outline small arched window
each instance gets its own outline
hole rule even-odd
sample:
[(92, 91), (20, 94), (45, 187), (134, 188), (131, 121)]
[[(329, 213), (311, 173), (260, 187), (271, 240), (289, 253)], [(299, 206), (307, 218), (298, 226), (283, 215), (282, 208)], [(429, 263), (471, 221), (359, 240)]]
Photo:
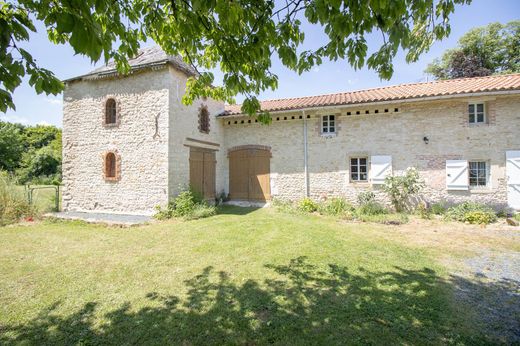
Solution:
[(104, 159), (104, 170), (105, 180), (111, 181), (115, 181), (119, 179), (119, 174), (118, 159), (117, 155), (113, 152), (109, 152), (105, 154)]
[(116, 125), (117, 123), (117, 104), (115, 100), (116, 99), (110, 98), (106, 101), (105, 108), (105, 125)]
[(199, 131), (203, 133), (209, 133), (210, 129), (210, 121), (209, 112), (207, 108), (207, 106), (203, 105), (199, 110)]

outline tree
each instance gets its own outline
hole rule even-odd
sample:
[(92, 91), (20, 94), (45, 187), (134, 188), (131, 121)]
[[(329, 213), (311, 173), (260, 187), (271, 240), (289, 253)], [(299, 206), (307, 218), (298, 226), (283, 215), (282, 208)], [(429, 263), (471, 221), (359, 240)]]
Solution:
[(11, 171), (18, 166), (21, 158), (22, 153), (24, 149), (23, 142), (23, 137), (21, 133), (20, 129), (17, 125), (6, 122), (0, 121), (0, 170)]
[(520, 72), (520, 21), (513, 21), (507, 24), (493, 23), (483, 27), (475, 28), (471, 30), (461, 37), (456, 48), (447, 50), (440, 59), (435, 59), (427, 68), (425, 72), (431, 74), (437, 79), (449, 79), (467, 77), (485, 76), (495, 74)]
[[(336, 60), (343, 59), (357, 69), (365, 65), (378, 72), (381, 78), (389, 79), (393, 72), (392, 60), (400, 48), (406, 51), (407, 62), (416, 61), (420, 54), (428, 50), (434, 40), (442, 39), (450, 33), (449, 17), (457, 4), (469, 3), (471, 0), (384, 0), (364, 1), (342, 0), (289, 0), (285, 1), (263, 0), (86, 0), (79, 1), (58, 0), (19, 0), (0, 4), (0, 111), (15, 107), (10, 96), (25, 74), (29, 76), (29, 83), (39, 92), (58, 94), (64, 87), (52, 72), (38, 66), (29, 52), (19, 47), (18, 43), (29, 39), (29, 32), (35, 31), (33, 18), (44, 23), (50, 40), (55, 43), (69, 43), (76, 53), (86, 55), (94, 61), (114, 59), (121, 74), (129, 71), (128, 58), (136, 55), (141, 42), (151, 37), (167, 54), (182, 56), (185, 61), (202, 70), (198, 76), (189, 80), (183, 102), (188, 104), (198, 97), (209, 97), (230, 102), (237, 93), (247, 96), (241, 110), (252, 115), (261, 107), (255, 96), (265, 89), (277, 89), (278, 77), (271, 72), (271, 60), (278, 57), (284, 66), (299, 73), (310, 70), (314, 65), (320, 65), (324, 59)], [(320, 47), (308, 49), (303, 46), (305, 35), (302, 29), (302, 21), (322, 28), (327, 38)], [(367, 47), (366, 36), (373, 31), (380, 32), (383, 42), (380, 47)], [(223, 72), (223, 86), (213, 87), (214, 75), (208, 71), (217, 68)], [(260, 120), (269, 121), (268, 115), (260, 114)]]

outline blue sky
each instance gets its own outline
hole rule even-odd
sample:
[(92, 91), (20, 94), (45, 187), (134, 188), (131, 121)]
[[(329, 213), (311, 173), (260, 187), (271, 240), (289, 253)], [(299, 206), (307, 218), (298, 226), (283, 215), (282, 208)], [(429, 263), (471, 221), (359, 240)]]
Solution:
[[(266, 99), (305, 96), (355, 90), (395, 84), (426, 81), (426, 76), (423, 72), (427, 64), (441, 55), (444, 50), (456, 46), (457, 40), (471, 28), (495, 22), (505, 23), (520, 18), (520, 0), (474, 0), (471, 5), (459, 6), (451, 18), (452, 31), (450, 37), (434, 44), (429, 52), (421, 56), (418, 62), (406, 65), (404, 54), (400, 53), (394, 61), (394, 75), (390, 81), (381, 81), (376, 72), (366, 69), (355, 71), (345, 61), (327, 62), (302, 75), (298, 75), (283, 68), (276, 60), (273, 64), (273, 70), (279, 77), (279, 88), (275, 91), (267, 91), (260, 95), (260, 99)], [(38, 25), (38, 32), (32, 36), (30, 41), (21, 45), (32, 53), (40, 65), (53, 71), (61, 80), (86, 73), (103, 63), (92, 64), (89, 59), (79, 55), (75, 55), (70, 47), (66, 45), (57, 46), (49, 42), (42, 26)], [(16, 111), (9, 110), (6, 114), (0, 113), (0, 119), (25, 124), (50, 124), (61, 126), (62, 112), (62, 96), (38, 95), (25, 83), (14, 93), (14, 100), (17, 107)], [(318, 29), (309, 26), (305, 28), (307, 45), (317, 46), (324, 37)], [(369, 50), (379, 47), (380, 41), (378, 36), (368, 37)], [(237, 102), (242, 99), (237, 96)]]

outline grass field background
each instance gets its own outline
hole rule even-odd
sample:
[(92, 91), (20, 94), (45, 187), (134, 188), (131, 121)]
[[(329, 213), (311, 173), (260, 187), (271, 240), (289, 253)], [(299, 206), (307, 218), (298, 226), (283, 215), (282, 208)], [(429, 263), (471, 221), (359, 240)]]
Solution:
[(451, 275), (441, 256), (457, 254), (459, 250), (414, 243), (409, 239), (407, 229), (373, 224), (346, 223), (333, 218), (284, 214), (271, 209), (224, 207), (218, 216), (196, 221), (168, 221), (132, 228), (115, 228), (76, 222), (51, 221), (0, 228), (0, 343), (7, 344), (203, 344), (465, 344), (490, 342), (476, 321), (472, 306), (456, 300), (453, 294), (455, 288), (468, 279)]

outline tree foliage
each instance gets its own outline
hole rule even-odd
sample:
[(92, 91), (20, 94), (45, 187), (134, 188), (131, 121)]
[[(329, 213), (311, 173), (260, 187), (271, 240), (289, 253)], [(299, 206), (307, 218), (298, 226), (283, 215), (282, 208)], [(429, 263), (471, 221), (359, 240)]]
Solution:
[(53, 126), (45, 126), (41, 125), (33, 126), (26, 126), (0, 121), (0, 171), (6, 171), (14, 175), (19, 183), (35, 182), (40, 183), (52, 183), (61, 179), (61, 151), (62, 146), (61, 141), (61, 130)]
[(437, 79), (448, 79), (468, 77), (485, 76), (495, 74), (520, 72), (520, 21), (516, 20), (507, 24), (493, 23), (483, 27), (474, 28), (461, 37), (456, 48), (447, 50), (440, 59), (435, 59), (427, 68), (425, 72), (431, 74)]
[[(196, 98), (205, 96), (231, 102), (234, 95), (241, 94), (247, 96), (241, 110), (252, 115), (259, 110), (259, 103), (255, 96), (266, 89), (276, 89), (279, 79), (271, 70), (273, 58), (278, 58), (286, 68), (302, 74), (325, 60), (344, 60), (357, 69), (366, 66), (378, 72), (381, 78), (389, 79), (393, 72), (392, 60), (400, 48), (405, 50), (407, 62), (416, 61), (420, 54), (428, 50), (434, 40), (442, 39), (450, 33), (449, 17), (457, 4), (469, 3), (471, 0), (374, 0), (370, 1), (348, 0), (289, 0), (285, 1), (263, 0), (86, 0), (79, 1), (59, 0), (19, 0), (12, 3), (0, 3), (0, 111), (15, 107), (10, 96), (26, 74), (37, 92), (58, 93), (64, 87), (51, 72), (38, 66), (28, 51), (19, 48), (18, 43), (29, 39), (29, 32), (35, 31), (32, 17), (44, 23), (50, 40), (55, 43), (69, 43), (76, 53), (86, 55), (94, 61), (113, 59), (121, 73), (129, 72), (128, 58), (136, 55), (141, 41), (151, 38), (168, 54), (182, 56), (184, 60), (200, 70), (200, 77), (190, 79), (183, 101), (188, 104)], [(304, 46), (305, 36), (301, 23), (321, 27), (326, 37), (320, 46), (310, 49)], [(379, 47), (368, 47), (367, 34), (379, 32), (384, 43)], [(217, 68), (223, 72), (222, 87), (213, 87), (214, 75), (209, 71)]]

